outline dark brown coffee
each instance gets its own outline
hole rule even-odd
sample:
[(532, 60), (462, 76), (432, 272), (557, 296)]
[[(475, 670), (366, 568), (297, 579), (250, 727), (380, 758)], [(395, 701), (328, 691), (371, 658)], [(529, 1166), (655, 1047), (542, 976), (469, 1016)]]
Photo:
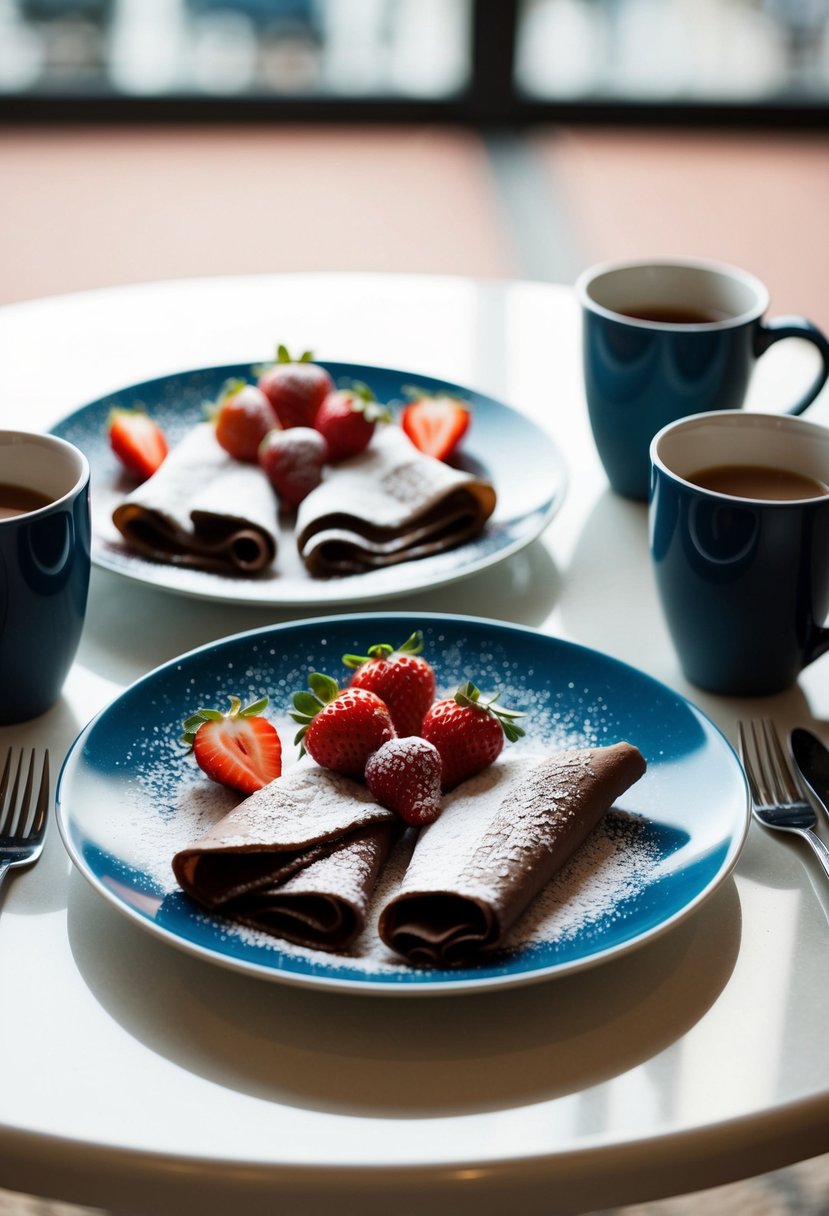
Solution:
[(645, 305), (641, 307), (619, 310), (621, 315), (644, 321), (682, 325), (694, 325), (715, 323), (730, 319), (731, 314), (723, 310), (695, 308), (680, 306)]
[(758, 500), (781, 501), (801, 500), (829, 495), (829, 486), (813, 478), (782, 468), (754, 465), (720, 465), (706, 468), (687, 476), (686, 480), (702, 488), (731, 496)]
[(38, 491), (22, 486), (11, 483), (0, 482), (0, 519), (15, 517), (32, 512), (48, 505), (53, 501), (50, 497)]

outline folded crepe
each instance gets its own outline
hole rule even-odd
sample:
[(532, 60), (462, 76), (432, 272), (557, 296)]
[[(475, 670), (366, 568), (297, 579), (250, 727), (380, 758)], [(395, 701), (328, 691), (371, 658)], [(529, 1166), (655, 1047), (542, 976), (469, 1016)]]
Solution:
[(236, 575), (257, 573), (272, 563), (277, 548), (278, 499), (259, 466), (235, 460), (217, 444), (213, 424), (205, 423), (195, 427), (169, 453), (159, 469), (115, 508), (112, 519), (132, 550), (157, 561)]
[(399, 821), (393, 813), (377, 805), (365, 787), (352, 780), (306, 762), (301, 763), (236, 806), (200, 840), (173, 856), (173, 871), (182, 889), (201, 905), (244, 924), (304, 946), (332, 951), (345, 951), (364, 928), (375, 883), (398, 830)]
[(421, 558), (452, 549), (479, 535), (495, 507), (496, 493), (490, 482), (420, 453), (398, 426), (388, 425), (378, 428), (369, 447), (361, 454), (332, 467), (326, 479), (299, 505), (296, 528), (298, 550), (310, 574), (323, 577), (354, 574)]
[(414, 964), (454, 967), (472, 962), (480, 955), (497, 949), (518, 917), (591, 832), (619, 796), (645, 772), (645, 762), (639, 750), (624, 741), (608, 747), (564, 751), (527, 766), (526, 758), (515, 755), (463, 784), (447, 797), (440, 817), (421, 832), (400, 889), (381, 911), (378, 931), (385, 944)]

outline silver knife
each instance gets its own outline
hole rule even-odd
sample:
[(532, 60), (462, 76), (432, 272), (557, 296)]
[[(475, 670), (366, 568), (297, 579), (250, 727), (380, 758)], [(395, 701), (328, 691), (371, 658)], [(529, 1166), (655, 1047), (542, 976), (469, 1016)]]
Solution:
[(795, 728), (789, 735), (789, 746), (793, 761), (803, 782), (825, 814), (829, 819), (829, 749), (811, 732), (802, 728)]

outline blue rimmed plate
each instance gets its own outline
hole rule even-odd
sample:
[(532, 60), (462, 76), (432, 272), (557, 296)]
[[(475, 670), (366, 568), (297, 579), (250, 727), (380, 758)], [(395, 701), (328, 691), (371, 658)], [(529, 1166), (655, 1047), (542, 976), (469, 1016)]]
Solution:
[[(728, 741), (698, 709), (662, 684), (615, 659), (528, 629), (479, 619), (432, 614), (376, 613), (318, 619), (251, 631), (200, 648), (166, 664), (132, 685), (86, 727), (69, 753), (58, 783), (58, 823), (73, 863), (100, 894), (139, 926), (166, 942), (209, 961), (267, 979), (330, 989), (409, 996), (465, 992), (529, 983), (592, 966), (640, 946), (690, 914), (721, 885), (736, 863), (748, 827), (748, 796), (742, 768)], [(236, 798), (205, 779), (178, 743), (182, 720), (196, 705), (225, 704), (228, 693), (253, 698), (267, 692), (288, 756), (294, 729), (285, 712), (292, 690), (305, 686), (310, 669), (345, 676), (340, 657), (384, 640), (397, 645), (419, 627), (425, 634), (425, 653), (435, 667), (440, 691), (448, 692), (470, 677), (486, 690), (502, 689), (502, 703), (526, 710), (527, 738), (509, 748), (526, 750), (604, 744), (627, 738), (644, 752), (649, 770), (614, 810), (614, 830), (591, 841), (527, 913), (505, 950), (473, 967), (450, 971), (413, 969), (383, 950), (371, 928), (351, 958), (291, 946), (203, 912), (177, 889), (169, 864), (175, 851), (200, 836), (207, 824), (230, 808)]]
[(538, 537), (560, 507), (566, 488), (565, 464), (555, 443), (530, 419), (495, 399), (447, 381), (403, 371), (349, 363), (320, 361), (339, 386), (364, 381), (382, 403), (403, 405), (409, 385), (461, 396), (472, 408), (472, 423), (457, 463), (482, 474), (493, 482), (497, 495), (497, 508), (480, 537), (450, 552), (388, 568), (334, 580), (315, 580), (308, 576), (297, 553), (290, 521), (281, 523), (276, 563), (256, 578), (240, 578), (164, 565), (129, 552), (111, 521), (112, 509), (131, 488), (108, 444), (107, 419), (112, 408), (142, 406), (159, 421), (172, 445), (204, 417), (205, 404), (216, 400), (227, 380), (256, 380), (256, 365), (242, 364), (190, 370), (122, 388), (75, 411), (53, 428), (53, 432), (78, 446), (89, 459), (92, 477), (92, 558), (97, 565), (168, 591), (213, 600), (263, 606), (327, 608), (331, 603), (353, 606), (452, 582), (502, 561)]

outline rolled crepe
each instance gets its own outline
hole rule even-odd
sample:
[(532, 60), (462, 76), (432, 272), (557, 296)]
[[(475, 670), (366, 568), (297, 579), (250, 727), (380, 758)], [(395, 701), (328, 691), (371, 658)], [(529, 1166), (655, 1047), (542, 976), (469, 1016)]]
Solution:
[(455, 547), (479, 535), (495, 507), (496, 495), (492, 483), (420, 453), (398, 426), (388, 425), (378, 428), (364, 453), (332, 467), (326, 479), (300, 504), (297, 517), (297, 547), (309, 573), (320, 577), (349, 575), (430, 556)]
[(414, 964), (454, 967), (474, 961), (479, 955), (496, 950), (523, 911), (588, 836), (617, 798), (645, 772), (645, 760), (636, 748), (625, 742), (607, 747), (564, 751), (527, 766), (526, 758), (515, 755), (460, 786), (446, 798), (440, 818), (422, 830), (399, 890), (380, 912), (379, 933), (384, 943)]
[(113, 511), (113, 521), (132, 550), (157, 561), (237, 575), (258, 573), (272, 563), (277, 548), (278, 499), (259, 466), (237, 461), (222, 449), (209, 422), (194, 427), (170, 452), (156, 473), (133, 491)]
[(197, 842), (173, 856), (173, 871), (182, 889), (204, 907), (275, 936), (315, 949), (345, 951), (365, 926), (375, 882), (397, 832), (398, 817), (376, 804), (364, 785), (309, 763), (302, 763), (239, 804)]

